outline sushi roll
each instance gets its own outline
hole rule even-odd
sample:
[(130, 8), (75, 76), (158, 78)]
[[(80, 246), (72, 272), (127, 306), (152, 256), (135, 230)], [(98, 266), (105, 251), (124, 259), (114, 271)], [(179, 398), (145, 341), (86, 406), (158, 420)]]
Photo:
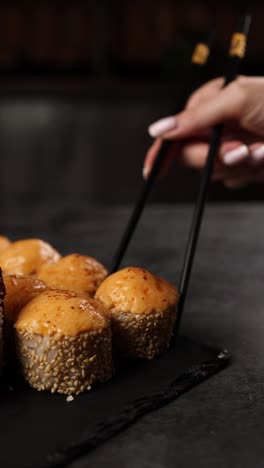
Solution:
[(38, 271), (38, 277), (46, 283), (51, 288), (71, 290), (81, 294), (85, 294), (89, 297), (93, 297), (97, 289), (107, 274), (107, 270), (96, 260), (94, 258), (74, 253), (61, 258), (59, 261), (50, 265), (45, 265)]
[(2, 276), (1, 268), (0, 270), (0, 375), (1, 375), (3, 364), (3, 330), (4, 314), (3, 316), (4, 306), (5, 288)]
[(40, 280), (31, 276), (9, 275), (4, 275), (4, 281), (6, 293), (4, 301), (4, 309), (5, 327), (4, 331), (5, 351), (7, 359), (7, 364), (13, 363), (16, 358), (14, 339), (14, 324), (20, 312), (24, 306), (42, 292), (47, 289), (46, 285)]
[(73, 292), (58, 290), (51, 290), (42, 293), (25, 306), (20, 313), (15, 325), (16, 340), (21, 369), (26, 381), (34, 388), (40, 391), (45, 390), (69, 395), (76, 394), (90, 389), (95, 382), (104, 382), (112, 377), (112, 348), (110, 320), (108, 319), (103, 306), (97, 301), (93, 299), (85, 300)]
[(0, 252), (0, 265), (4, 274), (31, 275), (36, 275), (37, 272), (43, 264), (50, 264), (59, 260), (60, 256), (58, 252), (49, 244), (39, 239), (25, 239), (14, 242), (2, 252)]
[(43, 292), (48, 288), (42, 281), (37, 278), (31, 276), (13, 275), (4, 275), (4, 281), (6, 293), (4, 301), (4, 314), (6, 322), (14, 324), (17, 318), (19, 313), (25, 305), (33, 299), (42, 292)]
[(11, 245), (11, 241), (6, 237), (4, 236), (0, 236), (0, 252), (4, 251), (5, 249)]
[(116, 351), (122, 356), (126, 356), (151, 359), (158, 355), (167, 349), (170, 343), (171, 338), (176, 317), (176, 307), (179, 297), (178, 291), (173, 285), (142, 268), (132, 267), (128, 267), (113, 274), (106, 278), (100, 286), (96, 293), (95, 298), (99, 300), (106, 308), (110, 310), (113, 336), (113, 345)]

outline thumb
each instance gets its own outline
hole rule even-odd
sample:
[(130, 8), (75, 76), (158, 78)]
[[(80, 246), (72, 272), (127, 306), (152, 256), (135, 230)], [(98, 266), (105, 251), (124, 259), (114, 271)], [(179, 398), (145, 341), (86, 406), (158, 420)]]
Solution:
[(239, 119), (241, 114), (242, 106), (244, 102), (244, 97), (240, 89), (240, 87), (235, 81), (225, 88), (221, 89), (217, 95), (210, 100), (206, 100), (191, 108), (185, 110), (175, 116), (168, 117), (152, 124), (149, 128), (149, 132), (151, 136), (160, 137), (164, 139), (172, 139), (192, 137), (198, 133), (226, 120), (235, 119)]

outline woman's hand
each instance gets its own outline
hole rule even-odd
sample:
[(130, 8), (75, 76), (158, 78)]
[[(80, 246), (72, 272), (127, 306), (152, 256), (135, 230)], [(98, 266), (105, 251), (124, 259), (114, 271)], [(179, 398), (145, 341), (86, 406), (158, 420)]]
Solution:
[(143, 172), (144, 177), (147, 178), (158, 152), (163, 139), (174, 140), (164, 167), (168, 168), (172, 159), (176, 157), (179, 162), (188, 166), (200, 169), (204, 166), (208, 150), (208, 143), (213, 126), (219, 123), (224, 123), (224, 131), (213, 173), (213, 179), (221, 181), (228, 187), (233, 188), (240, 187), (249, 183), (264, 181), (264, 77), (240, 77), (223, 89), (223, 78), (212, 80), (197, 90), (190, 98), (184, 110), (177, 115), (164, 118), (153, 124), (149, 127), (149, 133), (156, 139), (146, 155)]

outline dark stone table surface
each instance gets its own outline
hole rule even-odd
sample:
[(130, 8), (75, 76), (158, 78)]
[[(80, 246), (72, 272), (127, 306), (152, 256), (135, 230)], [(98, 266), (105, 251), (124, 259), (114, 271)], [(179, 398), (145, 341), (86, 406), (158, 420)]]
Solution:
[[(233, 357), (229, 367), (168, 405), (143, 417), (126, 430), (99, 447), (87, 456), (72, 463), (69, 468), (84, 468), (90, 466), (114, 468), (192, 468), (261, 468), (264, 464), (264, 446), (263, 442), (264, 420), (264, 207), (260, 204), (209, 205), (206, 210), (182, 325), (182, 333), (205, 344), (228, 349)], [(129, 208), (91, 206), (78, 203), (45, 202), (30, 206), (11, 204), (2, 206), (1, 231), (15, 238), (31, 236), (40, 237), (48, 240), (64, 253), (76, 251), (94, 256), (108, 265), (128, 216)], [(150, 205), (144, 215), (123, 264), (143, 266), (177, 284), (182, 263), (192, 208), (188, 205)]]

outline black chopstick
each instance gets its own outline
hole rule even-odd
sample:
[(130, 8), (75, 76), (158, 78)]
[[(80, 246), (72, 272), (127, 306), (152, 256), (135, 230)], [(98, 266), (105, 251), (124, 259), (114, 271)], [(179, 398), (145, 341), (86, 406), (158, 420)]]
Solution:
[[(203, 172), (196, 204), (194, 211), (184, 259), (183, 267), (181, 275), (179, 288), (180, 296), (177, 319), (175, 328), (175, 332), (179, 331), (181, 321), (189, 283), (195, 253), (207, 195), (208, 188), (215, 158), (219, 148), (223, 127), (221, 124), (214, 127), (211, 137), (207, 159)], [(232, 36), (229, 52), (229, 61), (225, 78), (224, 86), (226, 86), (234, 80), (238, 73), (240, 64), (245, 55), (246, 43), (251, 21), (251, 15), (244, 15), (240, 20), (239, 25), (236, 31)]]
[[(114, 255), (111, 266), (109, 270), (110, 274), (115, 272), (118, 268), (124, 256), (143, 210), (145, 206), (148, 196), (161, 169), (171, 144), (171, 141), (163, 141), (158, 155), (154, 163), (151, 171), (147, 179), (144, 183), (143, 187), (136, 202), (120, 242)], [(191, 60), (191, 70), (189, 74), (189, 79), (181, 96), (176, 113), (180, 111), (185, 105), (188, 98), (194, 89), (198, 87), (201, 81), (202, 70), (207, 62), (210, 51), (210, 47), (212, 39), (212, 33), (207, 33), (201, 41), (197, 43), (194, 49)]]

